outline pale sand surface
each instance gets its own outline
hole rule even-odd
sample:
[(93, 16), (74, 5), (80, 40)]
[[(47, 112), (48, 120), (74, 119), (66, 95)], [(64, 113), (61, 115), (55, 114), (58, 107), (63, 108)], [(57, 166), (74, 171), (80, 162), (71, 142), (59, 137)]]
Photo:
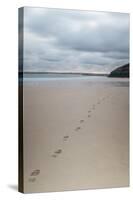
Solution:
[[(89, 189), (116, 187), (121, 187), (128, 186), (129, 182), (129, 135), (128, 130), (129, 132), (128, 87), (121, 87), (97, 86), (99, 85), (90, 86), (86, 84), (81, 84), (80, 86), (64, 84), (64, 86), (58, 85), (54, 86), (54, 84), (49, 86), (44, 84), (35, 86), (29, 85), (24, 86), (24, 174), (25, 192), (37, 192), (60, 191), (66, 190)], [(38, 169), (41, 172), (36, 176), (30, 176), (33, 171)]]

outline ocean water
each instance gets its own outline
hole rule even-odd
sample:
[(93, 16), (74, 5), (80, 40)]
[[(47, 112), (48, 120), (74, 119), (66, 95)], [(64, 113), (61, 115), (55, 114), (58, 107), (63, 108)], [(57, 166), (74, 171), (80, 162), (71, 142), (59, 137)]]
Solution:
[[(49, 85), (55, 86), (72, 85), (74, 84), (79, 85), (88, 84), (88, 86), (106, 86), (123, 87), (129, 87), (129, 78), (111, 78), (104, 76), (93, 76), (77, 75), (73, 75), (53, 74), (24, 74), (23, 80), (23, 84), (26, 85), (38, 86), (39, 85)], [(20, 82), (22, 82), (22, 80), (20, 77)]]

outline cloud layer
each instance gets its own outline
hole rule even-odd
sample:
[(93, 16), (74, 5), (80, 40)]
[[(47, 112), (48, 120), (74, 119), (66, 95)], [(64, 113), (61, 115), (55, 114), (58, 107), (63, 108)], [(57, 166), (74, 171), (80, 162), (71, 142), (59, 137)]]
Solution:
[(129, 15), (120, 13), (95, 12), (85, 11), (64, 10), (58, 9), (34, 8), (25, 8), (24, 11), (24, 71), (57, 71), (90, 72), (109, 72), (116, 67), (124, 64), (129, 62)]

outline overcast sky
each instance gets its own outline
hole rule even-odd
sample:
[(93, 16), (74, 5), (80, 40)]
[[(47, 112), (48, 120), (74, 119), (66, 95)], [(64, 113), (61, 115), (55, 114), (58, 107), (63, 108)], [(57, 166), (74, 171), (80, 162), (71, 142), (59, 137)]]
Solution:
[(113, 69), (129, 62), (129, 15), (127, 14), (116, 13), (100, 12), (80, 11), (68, 10), (55, 9), (37, 8), (30, 8), (26, 7), (24, 10), (24, 71), (58, 71), (89, 72), (109, 72)]

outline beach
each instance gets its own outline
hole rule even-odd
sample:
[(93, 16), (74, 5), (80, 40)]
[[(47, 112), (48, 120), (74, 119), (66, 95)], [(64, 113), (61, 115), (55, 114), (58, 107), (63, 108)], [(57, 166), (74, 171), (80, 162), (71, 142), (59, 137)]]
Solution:
[(23, 99), (24, 103), (23, 108), (23, 123), (24, 155), (24, 190), (26, 193), (35, 192), (43, 192), (87, 189), (92, 189), (122, 187), (127, 187), (129, 184), (129, 89), (128, 85), (122, 83), (128, 83), (128, 79), (110, 79), (113, 83), (110, 84), (107, 80), (103, 85), (101, 80), (97, 83), (95, 81), (88, 81), (87, 78), (84, 80), (79, 80), (75, 81), (69, 80), (56, 80), (40, 82), (34, 81), (34, 83), (24, 83), (23, 93), (24, 95)]

